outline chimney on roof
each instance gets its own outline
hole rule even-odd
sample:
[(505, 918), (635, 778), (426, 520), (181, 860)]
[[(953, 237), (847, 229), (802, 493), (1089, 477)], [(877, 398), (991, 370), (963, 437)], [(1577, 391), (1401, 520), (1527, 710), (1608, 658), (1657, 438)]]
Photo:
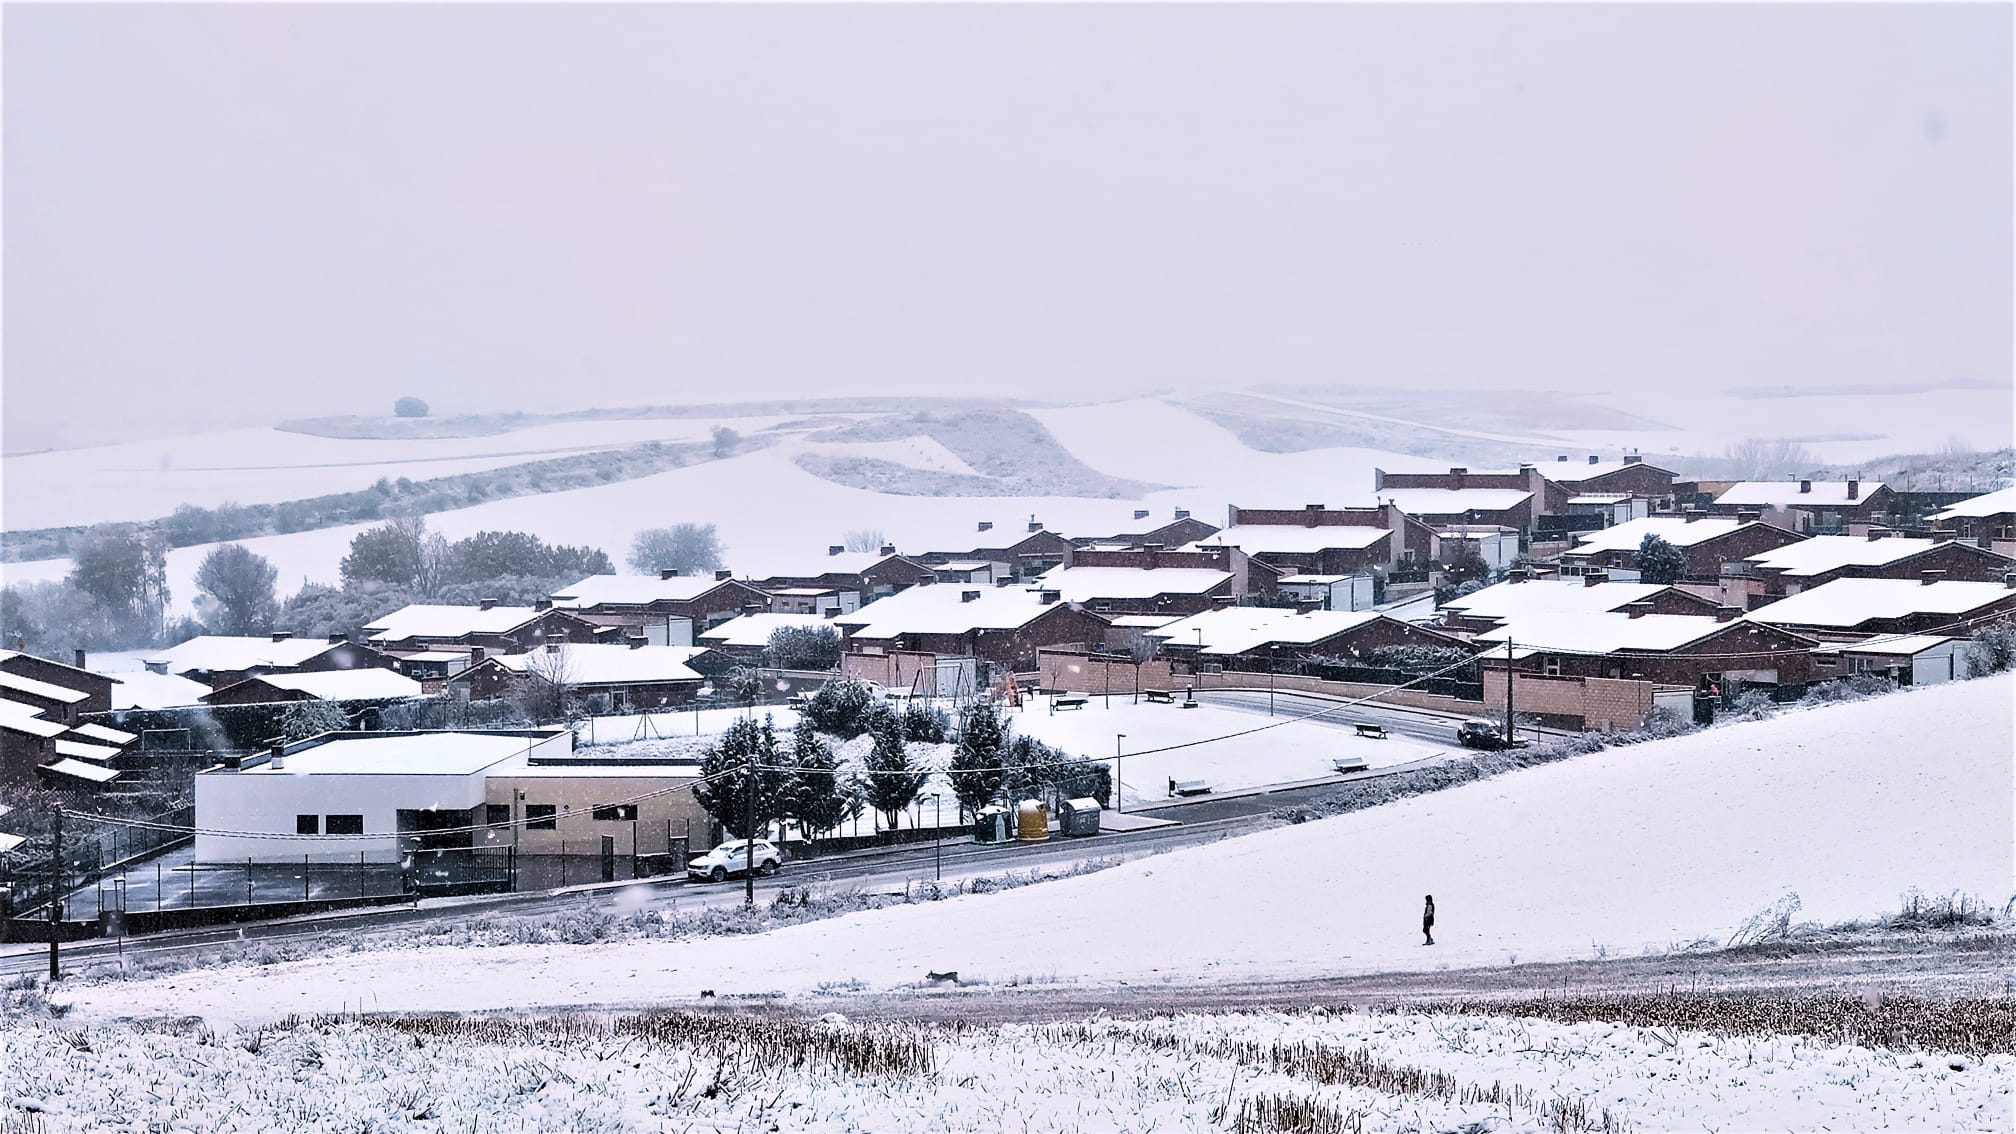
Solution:
[(1880, 540), (1891, 534), (1890, 530), (1884, 527), (1878, 526), (1871, 526), (1866, 533), (1867, 540), (1872, 541)]
[(976, 601), (982, 596), (980, 590), (962, 590), (960, 598), (961, 603), (968, 603)]
[(1179, 508), (1174, 510), (1174, 520), (1181, 520), (1190, 518), (1191, 514), (1190, 510)]
[(726, 581), (732, 579), (733, 575), (732, 570), (723, 568), (715, 570), (714, 577), (716, 581)]
[(1321, 513), (1325, 510), (1323, 504), (1306, 504), (1304, 510), (1306, 525), (1310, 527), (1315, 527), (1319, 525)]
[(286, 743), (285, 739), (277, 739), (269, 746), (269, 765), (271, 770), (278, 771), (284, 770), (284, 763)]
[(1947, 573), (1943, 570), (1929, 568), (1920, 570), (1920, 577), (1921, 585), (1930, 585), (1939, 581)]
[(479, 664), (485, 660), (487, 653), (486, 647), (481, 646), (471, 646), (469, 653), (469, 664), (472, 666)]
[(636, 649), (641, 648), (647, 645), (648, 640), (644, 635), (628, 635), (624, 640), (626, 645), (631, 649)]
[(497, 606), (498, 600), (494, 598), (483, 598), (478, 601), (479, 610), (484, 611), (489, 611), (493, 609)]
[(1690, 505), (1683, 510), (1683, 518), (1684, 522), (1691, 523), (1700, 520), (1705, 515), (1705, 510), (1697, 506)]
[(978, 532), (987, 532), (992, 530), (993, 524), (987, 521), (979, 521), (977, 527)]
[(1585, 587), (1605, 584), (1608, 580), (1608, 575), (1606, 571), (1596, 570), (1587, 572), (1582, 576)]
[(1132, 519), (1137, 520), (1147, 519), (1150, 515), (1150, 511), (1146, 509), (1133, 509)]
[(1453, 476), (1462, 476), (1468, 473), (1467, 467), (1458, 466), (1449, 468), (1449, 474)]
[(560, 654), (561, 644), (556, 642), (550, 642), (545, 644), (545, 652), (550, 655), (555, 655)]
[(328, 635), (328, 645), (348, 643), (348, 634), (344, 632), (335, 632)]
[(1810, 494), (1812, 490), (1812, 481), (1809, 479), (1801, 479), (1799, 482), (1799, 492), (1802, 494)]
[(1517, 567), (1508, 572), (1508, 583), (1519, 584), (1528, 581), (1530, 574), (1530, 569), (1525, 567)]
[(1715, 617), (1718, 623), (1732, 621), (1741, 616), (1744, 611), (1742, 607), (1729, 605), (1717, 605)]
[(1587, 463), (1592, 466), (1600, 464), (1600, 459), (1599, 455), (1592, 454), (1587, 457)]
[(83, 669), (87, 668), (87, 653), (85, 649), (79, 648), (74, 650), (74, 668)]
[(1632, 465), (1641, 464), (1643, 460), (1642, 455), (1634, 452), (1623, 457), (1623, 463), (1626, 465)]
[(668, 580), (678, 577), (679, 573), (679, 569), (675, 568), (661, 568), (660, 572), (660, 576), (661, 581)]
[(1159, 567), (1161, 553), (1165, 546), (1160, 543), (1145, 543), (1142, 548), (1145, 568), (1153, 570)]
[(536, 611), (545, 611), (551, 609), (553, 605), (551, 598), (541, 598), (534, 601), (533, 608)]
[(1622, 608), (1628, 617), (1634, 619), (1640, 618), (1651, 612), (1654, 604), (1649, 600), (1639, 600), (1627, 604)]
[(1741, 509), (1736, 512), (1737, 523), (1752, 523), (1761, 521), (1762, 515), (1761, 510), (1747, 509)]
[(2016, 572), (2011, 572), (2004, 575), (2003, 580), (2005, 588), (2016, 589)]
[(1557, 456), (1557, 463), (1565, 463), (1569, 461), (1569, 457), (1565, 454), (1561, 454)]
[(1849, 479), (1846, 483), (1846, 499), (1850, 501), (1858, 500), (1859, 494), (1859, 479)]
[(1043, 530), (1043, 524), (1032, 517), (1027, 526), (1027, 531), (1031, 533), (1039, 532)]
[(1061, 592), (1057, 590), (1050, 590), (1046, 589), (1038, 592), (1039, 605), (1051, 605), (1057, 603), (1061, 598)]
[(288, 640), (292, 637), (292, 633), (287, 631), (276, 631), (271, 633), (271, 640), (274, 642), (280, 642)]
[(896, 549), (894, 545), (889, 544), (885, 544), (880, 547), (880, 554), (884, 556), (892, 556), (896, 554)]
[(828, 552), (829, 556), (837, 556), (841, 554), (845, 551), (844, 545), (829, 545)]

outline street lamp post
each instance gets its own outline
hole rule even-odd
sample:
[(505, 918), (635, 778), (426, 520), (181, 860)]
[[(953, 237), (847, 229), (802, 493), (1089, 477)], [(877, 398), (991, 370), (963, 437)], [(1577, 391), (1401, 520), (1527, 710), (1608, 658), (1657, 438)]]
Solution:
[(1125, 733), (1116, 734), (1116, 756), (1113, 798), (1114, 810), (1118, 813), (1124, 811), (1124, 802), (1122, 796), (1123, 783), (1122, 770), (1122, 743), (1127, 735)]
[(942, 794), (934, 792), (931, 797), (934, 804), (934, 880), (942, 881)]

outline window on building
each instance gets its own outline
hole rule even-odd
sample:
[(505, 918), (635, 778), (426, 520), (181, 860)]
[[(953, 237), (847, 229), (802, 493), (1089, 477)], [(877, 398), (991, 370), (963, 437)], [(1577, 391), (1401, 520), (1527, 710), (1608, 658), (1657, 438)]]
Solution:
[(297, 834), (308, 835), (315, 835), (320, 833), (319, 816), (314, 814), (297, 814)]
[(596, 821), (632, 821), (638, 819), (638, 809), (636, 804), (625, 804), (594, 808), (592, 818)]
[(526, 830), (557, 830), (556, 805), (527, 804), (525, 808)]
[(506, 825), (510, 823), (512, 818), (510, 804), (485, 804), (484, 824), (492, 826)]
[(324, 833), (332, 835), (358, 835), (364, 833), (363, 817), (358, 814), (329, 814), (324, 819)]
[(1546, 656), (1543, 660), (1543, 674), (1550, 676), (1560, 676), (1562, 669), (1561, 657), (1556, 656)]

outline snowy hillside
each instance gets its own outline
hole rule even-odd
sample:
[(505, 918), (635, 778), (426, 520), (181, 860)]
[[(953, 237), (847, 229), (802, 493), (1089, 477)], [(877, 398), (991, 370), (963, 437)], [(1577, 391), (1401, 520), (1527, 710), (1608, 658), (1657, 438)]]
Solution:
[[(1095, 874), (1003, 894), (892, 908), (748, 938), (349, 956), (76, 990), (79, 1011), (94, 1017), (194, 1012), (238, 1019), (338, 1010), (368, 970), (382, 1011), (496, 1008), (499, 988), (509, 988), (520, 1006), (683, 1001), (701, 987), (737, 992), (811, 990), (823, 982), (908, 983), (937, 968), (1001, 982), (1027, 976), (1068, 982), (1231, 981), (1578, 958), (1728, 939), (1748, 918), (1797, 893), (1800, 918), (1829, 923), (1893, 912), (1906, 889), (1961, 890), (1999, 905), (2011, 898), (2012, 774), (2009, 757), (2016, 678), (2004, 676), (1778, 716), (1570, 760), (1352, 814), (1146, 859)], [(1422, 898), (1436, 896), (1438, 945), (1424, 948), (1417, 927)]]

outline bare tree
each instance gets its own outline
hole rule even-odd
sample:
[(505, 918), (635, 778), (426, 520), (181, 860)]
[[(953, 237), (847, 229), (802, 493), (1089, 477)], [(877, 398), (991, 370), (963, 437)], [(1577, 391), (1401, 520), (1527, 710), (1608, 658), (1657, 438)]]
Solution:
[(1769, 439), (1752, 438), (1732, 443), (1724, 450), (1731, 474), (1740, 479), (1755, 480), (1798, 474), (1818, 467), (1819, 461), (1805, 446), (1785, 438)]
[(420, 598), (431, 599), (436, 598), (448, 580), (451, 551), (449, 542), (440, 533), (427, 533), (419, 544), (414, 583), (415, 592)]
[(569, 647), (563, 644), (550, 644), (527, 656), (525, 673), (514, 700), (527, 717), (537, 723), (564, 719), (568, 716), (575, 682), (575, 669)]
[(842, 541), (849, 552), (875, 552), (887, 545), (882, 529), (854, 529), (846, 532)]

